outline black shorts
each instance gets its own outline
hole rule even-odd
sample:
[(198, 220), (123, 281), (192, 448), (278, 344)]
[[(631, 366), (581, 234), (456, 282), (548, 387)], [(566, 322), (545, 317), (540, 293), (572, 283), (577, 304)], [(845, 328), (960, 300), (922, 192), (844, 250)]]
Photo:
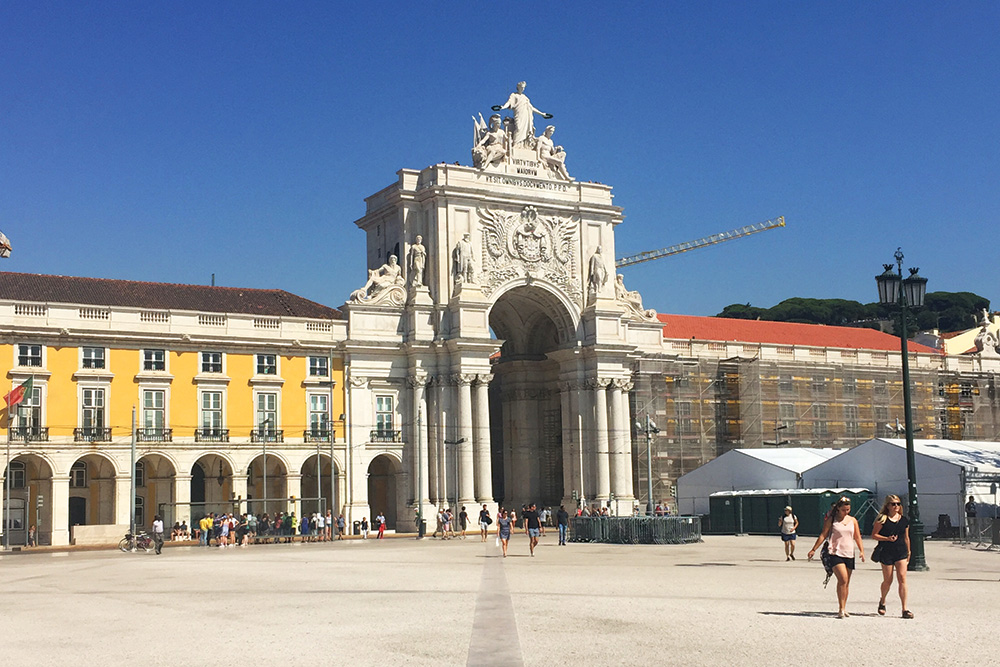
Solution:
[(829, 559), (830, 559), (831, 567), (835, 566), (838, 564), (844, 564), (849, 571), (853, 571), (855, 568), (855, 558), (853, 557), (848, 558), (830, 554)]

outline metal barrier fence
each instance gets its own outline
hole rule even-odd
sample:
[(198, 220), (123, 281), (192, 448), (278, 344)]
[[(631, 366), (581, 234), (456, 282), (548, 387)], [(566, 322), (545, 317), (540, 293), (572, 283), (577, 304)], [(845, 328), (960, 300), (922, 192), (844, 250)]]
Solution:
[(986, 546), (989, 550), (995, 547), (1000, 547), (1000, 519), (988, 517), (978, 517), (976, 518), (966, 518), (967, 525), (965, 542), (980, 547)]
[(644, 517), (580, 517), (571, 517), (570, 530), (570, 542), (591, 542), (625, 544), (677, 544), (702, 542), (701, 523), (701, 516)]

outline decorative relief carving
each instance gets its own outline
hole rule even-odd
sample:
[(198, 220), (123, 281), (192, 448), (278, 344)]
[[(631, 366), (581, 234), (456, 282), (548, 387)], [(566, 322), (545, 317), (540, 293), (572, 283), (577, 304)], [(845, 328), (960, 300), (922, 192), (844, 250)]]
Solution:
[(425, 387), (430, 384), (430, 376), (423, 373), (419, 373), (414, 375), (409, 375), (406, 380), (408, 386), (412, 388)]
[(363, 376), (356, 376), (352, 375), (348, 380), (352, 387), (359, 388), (367, 388), (368, 383), (369, 379)]
[(638, 291), (628, 291), (624, 284), (624, 277), (621, 273), (616, 276), (615, 289), (615, 295), (616, 301), (626, 309), (626, 314), (637, 320), (644, 321), (656, 321), (656, 311), (652, 309), (643, 309), (642, 298)]
[(614, 381), (610, 378), (602, 377), (597, 377), (595, 378), (588, 378), (585, 382), (587, 388), (592, 390), (605, 389)]
[(630, 379), (624, 378), (619, 378), (614, 381), (615, 385), (620, 388), (623, 392), (627, 393), (631, 391), (634, 386), (634, 382)]
[(467, 386), (472, 384), (477, 378), (477, 374), (471, 373), (458, 373), (451, 376), (452, 384), (456, 386)]
[(462, 238), (456, 245), (452, 252), (453, 264), (453, 276), (455, 285), (461, 285), (464, 283), (475, 283), (474, 250), (471, 241), (471, 234), (465, 233)]
[(484, 385), (489, 385), (493, 378), (493, 374), (477, 374), (477, 383)]
[(484, 250), (483, 255), (484, 293), (488, 296), (501, 284), (514, 278), (525, 276), (539, 277), (558, 285), (579, 304), (582, 294), (574, 262), (578, 221), (572, 218), (540, 215), (534, 206), (527, 206), (518, 214), (489, 209), (479, 209), (478, 214), (482, 225)]

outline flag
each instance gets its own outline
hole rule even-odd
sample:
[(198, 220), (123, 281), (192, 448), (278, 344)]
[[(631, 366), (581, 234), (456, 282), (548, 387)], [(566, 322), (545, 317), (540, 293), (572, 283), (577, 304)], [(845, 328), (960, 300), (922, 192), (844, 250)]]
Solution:
[(33, 386), (33, 376), (27, 380), (7, 394), (6, 394), (4, 398), (9, 408), (13, 408), (24, 400), (25, 395), (31, 393)]

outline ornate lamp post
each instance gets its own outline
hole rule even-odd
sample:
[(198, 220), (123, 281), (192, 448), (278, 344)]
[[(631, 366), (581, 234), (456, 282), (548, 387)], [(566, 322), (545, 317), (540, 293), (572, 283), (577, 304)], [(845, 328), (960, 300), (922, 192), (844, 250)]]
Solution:
[(895, 271), (892, 264), (883, 264), (885, 271), (876, 278), (879, 294), (879, 301), (883, 305), (899, 308), (901, 324), (900, 338), (901, 342), (906, 449), (908, 482), (908, 491), (911, 552), (908, 567), (909, 571), (925, 571), (929, 569), (925, 561), (924, 540), (924, 527), (919, 516), (913, 435), (914, 431), (912, 416), (907, 337), (907, 318), (910, 308), (918, 308), (923, 306), (927, 280), (919, 276), (917, 267), (909, 269), (910, 276), (903, 280), (902, 273), (903, 252), (898, 248), (894, 255), (896, 262)]

